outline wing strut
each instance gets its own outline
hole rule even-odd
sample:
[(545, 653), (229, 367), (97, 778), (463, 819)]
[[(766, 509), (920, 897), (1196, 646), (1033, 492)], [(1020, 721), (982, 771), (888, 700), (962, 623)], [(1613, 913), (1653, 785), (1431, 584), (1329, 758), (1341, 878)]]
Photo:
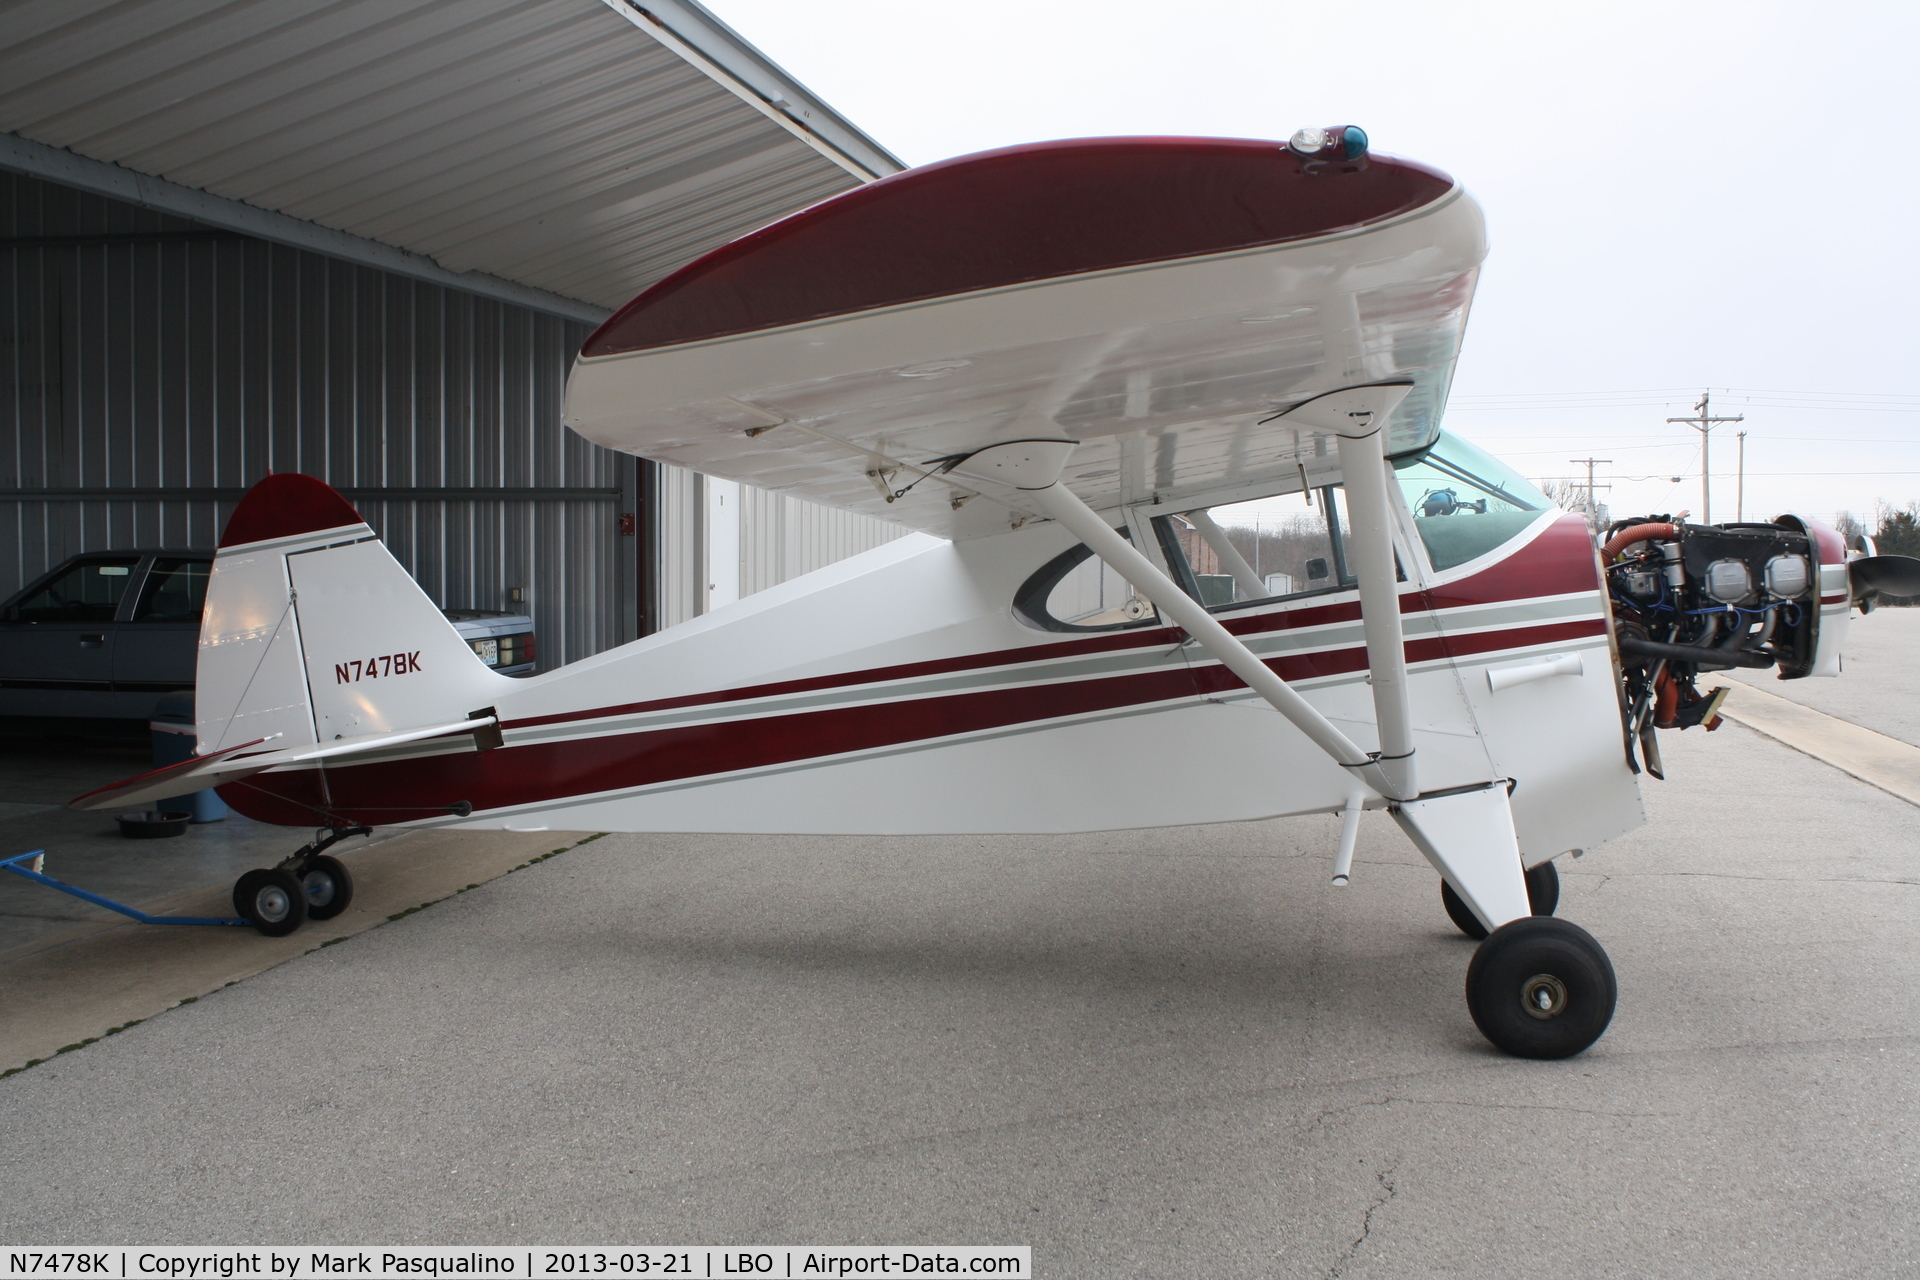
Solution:
[(1349, 388), (1318, 397), (1289, 411), (1282, 419), (1335, 433), (1349, 512), (1348, 561), (1358, 580), (1363, 630), (1380, 747), (1377, 763), (1385, 784), (1378, 788), (1391, 800), (1409, 800), (1419, 795), (1399, 593), (1391, 536), (1392, 522), (1384, 447), (1386, 422), (1411, 388), (1409, 383)]
[(1226, 534), (1206, 511), (1196, 510), (1183, 515), (1219, 557), (1221, 565), (1231, 574), (1244, 600), (1253, 600), (1269, 595), (1264, 582), (1229, 539)]
[(1057, 479), (1076, 442), (1056, 440), (1013, 441), (980, 451), (954, 468), (955, 472), (1014, 487), (1079, 539), (1135, 589), (1270, 704), (1335, 761), (1384, 794), (1380, 772), (1374, 761), (1258, 658), (1245, 645)]
[[(1506, 780), (1473, 783), (1420, 797), (1415, 779), (1411, 720), (1383, 438), (1385, 422), (1408, 390), (1404, 384), (1346, 389), (1311, 400), (1286, 416), (1337, 435), (1352, 527), (1350, 562), (1359, 578), (1363, 621), (1382, 755), (1368, 756), (1059, 480), (1076, 441), (1053, 439), (1013, 440), (981, 450), (951, 468), (958, 474), (1013, 488), (1081, 541), (1339, 764), (1388, 799), (1395, 820), (1490, 930), (1531, 913)], [(1350, 876), (1350, 851), (1364, 799), (1348, 801), (1336, 871)]]

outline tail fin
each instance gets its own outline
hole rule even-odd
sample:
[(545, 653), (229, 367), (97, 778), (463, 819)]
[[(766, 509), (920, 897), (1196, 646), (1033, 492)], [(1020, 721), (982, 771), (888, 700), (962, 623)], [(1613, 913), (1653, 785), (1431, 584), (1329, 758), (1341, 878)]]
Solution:
[(209, 584), (198, 655), (196, 710), (200, 753), (274, 735), (279, 749), (462, 720), (474, 709), (492, 704), (512, 681), (485, 666), (349, 503), (325, 483), (302, 474), (271, 475), (251, 489), (229, 519)]

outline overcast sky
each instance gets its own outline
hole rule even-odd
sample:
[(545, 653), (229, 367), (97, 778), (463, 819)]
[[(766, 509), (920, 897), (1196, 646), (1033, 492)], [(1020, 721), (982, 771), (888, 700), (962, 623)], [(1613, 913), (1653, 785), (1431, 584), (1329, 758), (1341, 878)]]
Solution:
[(1178, 134), (1284, 138), (1301, 125), (1361, 124), (1377, 149), (1441, 167), (1462, 180), (1486, 208), (1492, 244), (1468, 332), (1447, 423), (1536, 478), (1569, 476), (1573, 457), (1600, 457), (1616, 515), (1699, 508), (1699, 436), (1663, 419), (1690, 413), (1702, 387), (1714, 388), (1714, 410), (1747, 416), (1714, 436), (1714, 519), (1734, 517), (1735, 430), (1747, 430), (1746, 517), (1796, 510), (1822, 516), (1920, 498), (1920, 387), (1915, 381), (1920, 172), (1915, 143), (1920, 6), (1912, 3), (1563, 3), (1558, 0), (1139, 3), (1135, 0), (970, 0), (966, 4), (860, 0), (705, 0), (711, 9), (856, 124), (912, 165), (1032, 139), (1119, 134)]

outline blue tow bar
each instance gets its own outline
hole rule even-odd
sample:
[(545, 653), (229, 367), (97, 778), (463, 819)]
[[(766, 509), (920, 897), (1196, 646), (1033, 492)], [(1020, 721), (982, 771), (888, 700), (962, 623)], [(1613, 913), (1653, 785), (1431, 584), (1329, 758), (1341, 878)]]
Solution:
[(22, 877), (129, 917), (141, 923), (161, 925), (184, 925), (253, 927), (253, 921), (241, 918), (154, 916), (88, 891), (64, 883), (37, 870), (30, 869), (19, 864), (43, 856), (44, 850), (37, 850), (0, 860), (0, 868)]

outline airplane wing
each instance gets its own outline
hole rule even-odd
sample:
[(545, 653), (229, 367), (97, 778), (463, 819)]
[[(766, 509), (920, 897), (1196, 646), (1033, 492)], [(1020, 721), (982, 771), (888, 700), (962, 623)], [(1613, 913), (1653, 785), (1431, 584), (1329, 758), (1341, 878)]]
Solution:
[(1181, 138), (1098, 138), (1010, 148), (914, 169), (823, 202), (708, 254), (641, 294), (591, 336), (570, 377), (565, 418), (577, 432), (605, 446), (958, 539), (1001, 531), (1038, 512), (1013, 493), (946, 472), (952, 461), (994, 443), (1037, 438), (1078, 441), (1063, 479), (1090, 507), (1177, 510), (1298, 490), (1338, 474), (1329, 434), (1276, 416), (1327, 392), (1365, 384), (1412, 383), (1390, 426), (1389, 454), (1425, 447), (1436, 434), (1486, 240), (1478, 207), (1451, 178), (1410, 162), (1367, 154), (1360, 131), (1336, 128), (1316, 155), (1279, 142)]
[(270, 739), (259, 739), (156, 769), (82, 795), (69, 802), (67, 808), (78, 811), (95, 811), (161, 800), (238, 781), (277, 767), (365, 755), (379, 750), (434, 737), (483, 730), (498, 723), (496, 716), (489, 715), (456, 722), (279, 750), (255, 751)]

